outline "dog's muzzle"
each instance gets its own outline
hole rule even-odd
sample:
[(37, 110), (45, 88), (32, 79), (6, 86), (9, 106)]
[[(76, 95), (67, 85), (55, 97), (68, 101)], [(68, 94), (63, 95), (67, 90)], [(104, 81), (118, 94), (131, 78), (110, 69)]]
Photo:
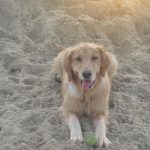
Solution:
[(85, 70), (85, 72), (84, 70), (82, 74), (83, 80), (81, 80), (81, 85), (84, 90), (86, 90), (91, 89), (94, 85), (95, 81), (91, 81), (91, 77), (92, 75), (91, 71), (87, 70)]

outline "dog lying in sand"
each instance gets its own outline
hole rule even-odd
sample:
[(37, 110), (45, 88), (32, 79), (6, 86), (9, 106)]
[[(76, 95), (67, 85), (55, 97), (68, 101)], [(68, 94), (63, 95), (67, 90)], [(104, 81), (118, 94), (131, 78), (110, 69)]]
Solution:
[(83, 141), (83, 137), (81, 128), (80, 123), (78, 118), (80, 115), (87, 114), (91, 116), (95, 127), (95, 132), (98, 143), (101, 147), (107, 147), (111, 144), (110, 140), (106, 136), (106, 123), (108, 116), (108, 109), (109, 97), (111, 86), (111, 81), (117, 70), (118, 63), (114, 55), (110, 53), (105, 51), (104, 47), (91, 43), (81, 43), (75, 46), (70, 47), (63, 51), (59, 53), (57, 57), (54, 60), (54, 68), (57, 74), (57, 78), (62, 79), (62, 88), (64, 101), (62, 106), (63, 114), (68, 125), (70, 130), (70, 140), (77, 141)]

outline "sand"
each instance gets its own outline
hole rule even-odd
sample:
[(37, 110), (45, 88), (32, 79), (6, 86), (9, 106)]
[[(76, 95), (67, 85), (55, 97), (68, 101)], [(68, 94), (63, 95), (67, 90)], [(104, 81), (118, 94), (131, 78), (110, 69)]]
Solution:
[[(150, 150), (150, 0), (0, 0), (0, 150), (88, 150), (101, 149), (87, 146), (85, 143), (74, 143), (69, 141), (69, 132), (68, 127), (58, 113), (58, 108), (62, 105), (61, 84), (55, 80), (55, 74), (52, 68), (52, 59), (65, 47), (71, 46), (80, 42), (92, 42), (104, 45), (109, 51), (115, 53), (119, 63), (119, 68), (118, 73), (114, 79), (110, 99), (110, 114), (107, 134), (109, 138), (113, 143), (112, 148), (107, 148), (114, 150)], [(94, 130), (88, 117), (81, 120), (84, 135), (88, 132)]]

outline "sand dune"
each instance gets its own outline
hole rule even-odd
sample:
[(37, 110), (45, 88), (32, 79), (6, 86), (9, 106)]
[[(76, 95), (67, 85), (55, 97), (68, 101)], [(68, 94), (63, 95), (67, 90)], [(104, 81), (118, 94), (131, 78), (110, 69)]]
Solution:
[[(85, 41), (92, 42), (104, 45), (109, 51), (115, 53), (119, 62), (119, 71), (113, 82), (112, 90), (110, 98), (110, 116), (108, 128), (108, 136), (111, 140), (113, 144), (111, 150), (150, 150), (150, 55), (150, 0), (10, 0), (0, 0), (0, 150), (68, 150), (72, 149), (77, 150), (91, 150), (96, 148), (90, 147), (83, 143), (76, 144), (69, 141), (69, 131), (67, 126), (58, 114), (58, 108), (62, 105), (61, 84), (55, 80), (55, 76), (52, 67), (52, 59), (60, 52), (63, 47), (67, 47)], [(90, 122), (89, 118), (83, 118), (81, 123), (84, 133), (92, 131), (93, 127)]]

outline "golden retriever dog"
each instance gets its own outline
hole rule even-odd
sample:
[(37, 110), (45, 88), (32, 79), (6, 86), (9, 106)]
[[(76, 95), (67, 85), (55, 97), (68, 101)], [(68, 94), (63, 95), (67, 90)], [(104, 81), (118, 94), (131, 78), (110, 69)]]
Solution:
[(62, 80), (63, 102), (62, 108), (63, 114), (68, 125), (70, 130), (70, 140), (77, 141), (83, 141), (83, 137), (81, 128), (79, 120), (79, 117), (84, 114), (91, 115), (92, 119), (95, 126), (95, 132), (98, 143), (101, 147), (107, 147), (111, 144), (110, 140), (106, 136), (106, 123), (108, 116), (109, 98), (111, 86), (111, 81), (117, 70), (118, 63), (114, 55), (110, 53), (105, 51), (103, 47), (95, 44), (89, 43), (81, 43), (75, 46), (70, 47), (63, 51), (59, 53), (57, 57), (54, 60), (54, 68), (57, 74), (57, 78), (59, 78)]

